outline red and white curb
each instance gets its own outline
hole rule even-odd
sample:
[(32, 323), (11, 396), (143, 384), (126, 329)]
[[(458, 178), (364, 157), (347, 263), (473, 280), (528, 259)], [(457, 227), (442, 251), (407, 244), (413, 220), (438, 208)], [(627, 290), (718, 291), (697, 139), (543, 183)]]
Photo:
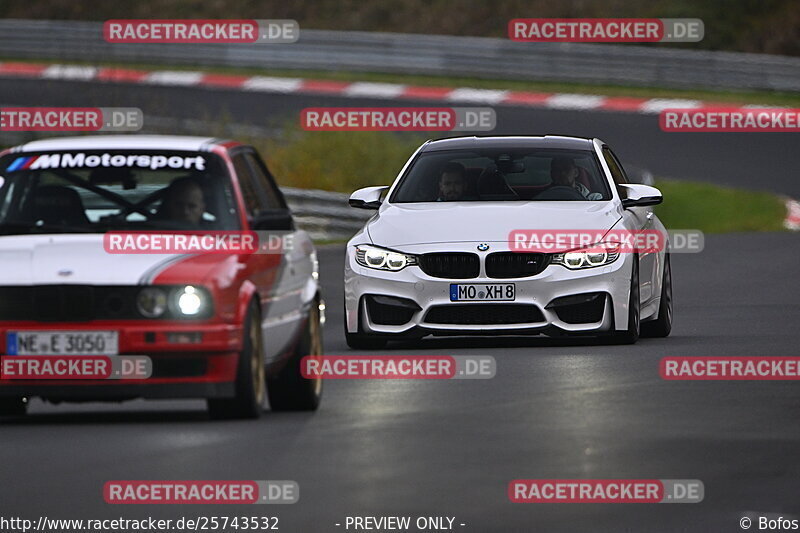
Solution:
[(0, 77), (109, 82), (152, 85), (232, 89), (257, 92), (305, 94), (322, 94), (343, 97), (394, 100), (420, 100), (461, 104), (477, 104), (515, 106), (570, 110), (591, 110), (653, 114), (669, 108), (731, 110), (735, 109), (772, 106), (744, 106), (728, 103), (714, 103), (688, 99), (643, 98), (563, 93), (546, 93), (490, 89), (417, 86), (390, 83), (356, 82), (211, 73), (196, 71), (144, 70), (57, 64), (51, 65), (16, 62), (2, 62), (0, 66)]
[(800, 202), (792, 199), (786, 199), (785, 203), (787, 210), (787, 215), (784, 221), (784, 225), (787, 229), (796, 231), (800, 230)]

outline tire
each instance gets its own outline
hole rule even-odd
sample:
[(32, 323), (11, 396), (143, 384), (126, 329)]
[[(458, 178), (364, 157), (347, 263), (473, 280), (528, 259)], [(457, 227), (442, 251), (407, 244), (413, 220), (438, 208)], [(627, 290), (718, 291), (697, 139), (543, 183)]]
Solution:
[(642, 323), (642, 337), (652, 337), (657, 338), (669, 336), (672, 327), (673, 315), (672, 282), (670, 253), (666, 253), (660, 303), (658, 311), (658, 317), (654, 320)]
[(345, 309), (344, 333), (346, 342), (349, 348), (356, 350), (379, 350), (385, 348), (388, 341), (385, 337), (376, 336), (363, 333), (361, 327), (361, 314), (359, 309), (358, 331), (355, 333), (350, 333), (347, 328), (347, 314)]
[(304, 357), (310, 355), (322, 355), (323, 349), (322, 330), (320, 320), (319, 302), (315, 301), (312, 306), (304, 329), (292, 355), (287, 363), (276, 376), (267, 378), (267, 389), (270, 406), (273, 411), (313, 411), (317, 409), (321, 400), (323, 384), (322, 378), (308, 379), (303, 377), (301, 371), (301, 364)]
[(611, 344), (635, 344), (639, 339), (641, 327), (640, 316), (640, 305), (639, 268), (638, 255), (634, 255), (631, 277), (631, 285), (629, 293), (628, 318), (627, 329), (623, 331), (617, 331), (610, 336)]
[(212, 419), (254, 419), (260, 417), (263, 410), (265, 395), (265, 375), (263, 339), (259, 309), (254, 299), (248, 308), (244, 324), (244, 333), (243, 346), (238, 358), (237, 375), (235, 385), (236, 394), (234, 398), (214, 399), (207, 400), (208, 409)]
[(0, 417), (13, 417), (24, 416), (27, 411), (27, 402), (24, 398), (18, 397), (9, 397), (7, 398), (0, 398)]

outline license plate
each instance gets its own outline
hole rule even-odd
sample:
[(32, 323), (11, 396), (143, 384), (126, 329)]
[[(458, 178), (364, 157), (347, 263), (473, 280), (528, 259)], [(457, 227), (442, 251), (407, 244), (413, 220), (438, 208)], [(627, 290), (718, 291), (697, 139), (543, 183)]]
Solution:
[(118, 332), (114, 331), (13, 331), (6, 334), (6, 354), (11, 355), (118, 355)]
[(511, 301), (515, 300), (515, 284), (450, 284), (450, 301)]

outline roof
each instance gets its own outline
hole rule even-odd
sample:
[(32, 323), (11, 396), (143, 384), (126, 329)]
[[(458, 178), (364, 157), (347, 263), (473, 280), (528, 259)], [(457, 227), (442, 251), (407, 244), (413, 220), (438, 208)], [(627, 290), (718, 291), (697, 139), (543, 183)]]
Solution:
[(151, 135), (97, 135), (95, 136), (80, 136), (55, 138), (33, 141), (17, 147), (12, 150), (16, 152), (28, 152), (74, 150), (112, 150), (116, 149), (135, 150), (208, 151), (212, 145), (219, 144), (226, 141), (209, 137), (189, 136)]
[(592, 150), (592, 140), (587, 138), (547, 135), (545, 136), (493, 136), (481, 137), (475, 136), (450, 138), (432, 141), (425, 144), (421, 151), (426, 152), (462, 149), (499, 148), (554, 148)]

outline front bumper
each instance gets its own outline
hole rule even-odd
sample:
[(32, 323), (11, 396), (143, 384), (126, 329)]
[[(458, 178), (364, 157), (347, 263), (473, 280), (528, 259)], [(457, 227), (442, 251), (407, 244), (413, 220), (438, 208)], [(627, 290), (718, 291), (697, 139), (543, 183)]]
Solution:
[[(503, 279), (486, 277), (482, 267), (480, 277), (465, 279), (445, 279), (428, 276), (417, 266), (409, 266), (396, 273), (366, 268), (357, 263), (353, 246), (348, 246), (345, 268), (345, 316), (347, 332), (360, 332), (384, 335), (467, 334), (528, 334), (560, 332), (574, 334), (595, 334), (626, 328), (633, 256), (622, 253), (617, 260), (606, 266), (572, 271), (560, 265), (549, 265), (540, 273), (530, 277)], [(450, 287), (451, 283), (515, 283), (516, 296), (514, 302), (450, 302)], [(374, 295), (400, 298), (415, 307), (407, 322), (387, 324), (383, 316), (375, 317)], [(591, 299), (591, 305), (603, 309), (596, 314), (580, 312), (559, 312), (558, 303), (578, 303), (596, 296), (604, 299), (600, 305), (596, 299)], [(470, 306), (462, 323), (442, 323), (441, 316), (455, 317), (451, 321), (463, 315), (451, 306)], [(476, 321), (475, 316), (486, 316), (485, 322)], [(457, 247), (438, 251), (463, 251)], [(590, 318), (590, 322), (581, 322), (581, 315)], [(478, 253), (482, 266), (485, 254)], [(477, 312), (473, 307), (485, 306)]]
[[(242, 326), (222, 323), (163, 321), (98, 321), (80, 323), (4, 321), (0, 323), (0, 340), (5, 354), (7, 332), (16, 331), (82, 331), (110, 330), (118, 332), (118, 355), (147, 355), (152, 361), (152, 376), (146, 379), (90, 380), (25, 380), (0, 378), (0, 396), (38, 396), (54, 399), (119, 399), (142, 398), (220, 398), (233, 397), (239, 353), (242, 341)], [(202, 332), (202, 338), (196, 342), (186, 342), (187, 335)]]

